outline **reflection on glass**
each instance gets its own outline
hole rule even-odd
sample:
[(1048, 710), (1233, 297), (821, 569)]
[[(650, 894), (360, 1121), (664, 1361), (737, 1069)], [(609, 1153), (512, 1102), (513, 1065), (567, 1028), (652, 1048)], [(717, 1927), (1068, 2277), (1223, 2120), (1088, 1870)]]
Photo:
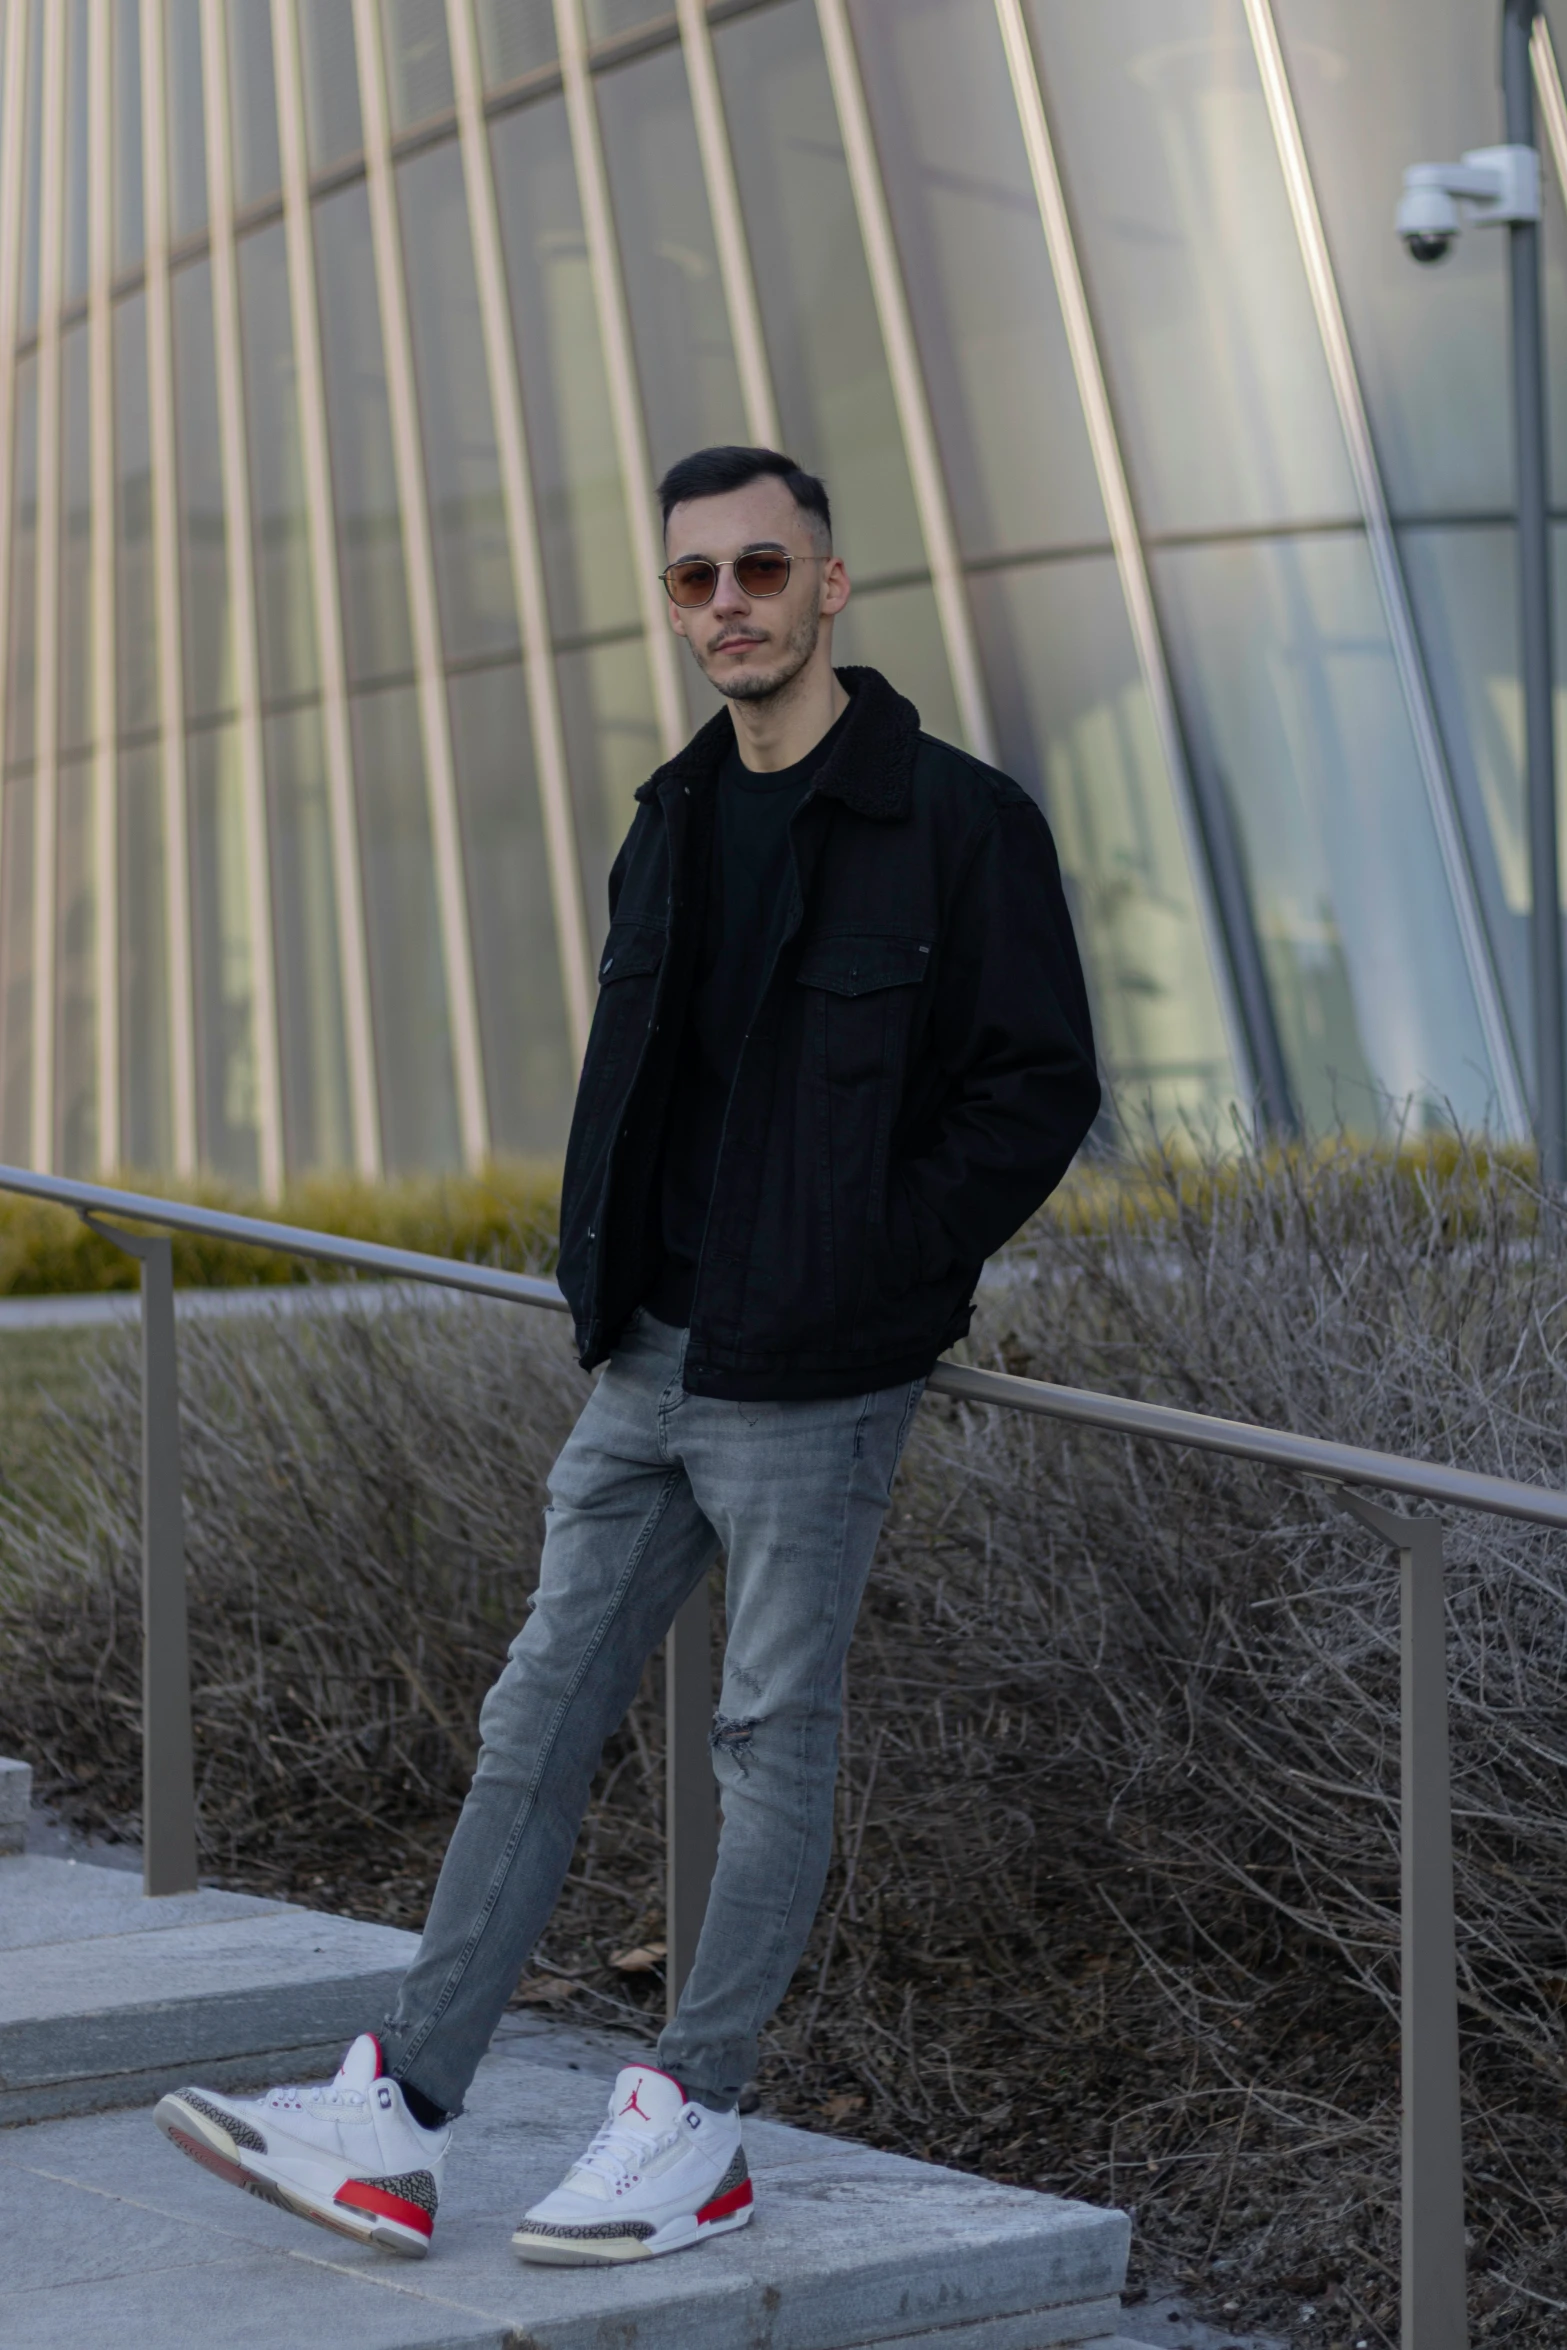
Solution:
[(1148, 528), (1171, 531), (1352, 515), (1357, 509), (1331, 389), (1240, 0), (1030, 0), (1067, 189), (1133, 481)]
[(208, 205), (202, 67), (201, 0), (166, 0), (165, 41), (169, 214), (171, 240), (176, 243), (206, 227)]
[(140, 262), (144, 251), (144, 223), (142, 189), (142, 103), (140, 57), (140, 0), (113, 0), (113, 121), (111, 166), (114, 184), (114, 267), (119, 272)]
[(97, 1169), (98, 1151), (96, 1072), (96, 914), (92, 768), (86, 761), (61, 766), (57, 802), (55, 1093), (54, 1166), (68, 1176), (87, 1177)]
[(445, 0), (381, 0), (383, 41), (390, 111), (394, 132), (452, 109), (455, 100), (445, 15)]
[(323, 358), (330, 435), (346, 653), (350, 681), (404, 673), (412, 668), (412, 641), (367, 192), (358, 182), (314, 207)]
[(334, 863), (319, 708), (307, 707), (268, 717), (263, 730), (268, 791), (280, 1052), (286, 1161), (291, 1176), (350, 1164), (352, 1155), (348, 1115), (349, 1094), (334, 886)]
[(318, 171), (360, 151), (362, 138), (352, 0), (309, 0), (299, 10), (299, 30), (309, 163)]
[(281, 183), (270, 9), (251, 0), (227, 0), (228, 76), (235, 204), (240, 210), (277, 195)]
[(461, 1159), (453, 1060), (416, 692), (404, 687), (355, 696), (352, 709), (372, 1005), (382, 1112), (383, 1154), (389, 1172), (454, 1168)]
[[(88, 271), (88, 0), (68, 0), (66, 64), (62, 301), (68, 305), (86, 295)], [(0, 11), (0, 28), (3, 32), (3, 15)]]
[(494, 1148), (503, 1153), (556, 1156), (564, 1149), (573, 1091), (547, 862), (529, 735), (526, 693), (520, 664), (459, 675), (450, 681), (449, 696), (481, 1034)]
[(121, 300), (113, 310), (115, 425), (115, 516), (117, 723), (121, 737), (144, 731), (157, 723), (158, 699), (155, 590), (151, 484), (145, 297), (140, 291)]
[[(1533, 1006), (1529, 940), (1531, 878), (1525, 786), (1525, 725), (1517, 625), (1517, 548), (1512, 527), (1421, 528), (1401, 533), (1403, 557), (1485, 917), (1517, 1039), (1532, 1036)], [(1567, 547), (1560, 529), (1552, 535), (1555, 568), (1556, 720), (1559, 791), (1567, 797)]]
[(3, 815), (0, 819), (0, 1148), (11, 1163), (26, 1165), (32, 1157), (31, 1104), (33, 997), (33, 874), (35, 785), (32, 775), (10, 777), (3, 786)]
[[(1276, 8), (1295, 97), (1391, 503), (1402, 513), (1506, 508), (1513, 499), (1505, 255), (1496, 236), (1464, 235), (1439, 270), (1413, 266), (1392, 231), (1392, 212), (1406, 164), (1453, 156), (1502, 136), (1498, 73), (1498, 11), (1427, 0), (1287, 0)], [(1553, 393), (1555, 479), (1567, 481), (1567, 238), (1559, 197), (1550, 193), (1543, 249), (1550, 339), (1546, 379)]]
[(191, 718), (209, 717), (234, 706), (233, 646), (228, 589), (226, 531), (218, 415), (210, 262), (204, 257), (172, 277), (175, 418), (178, 459), (181, 575), (184, 621), (186, 710)]
[(552, 625), (557, 637), (637, 623), (640, 609), (564, 103), (558, 96), (515, 110), (494, 124), (492, 146)]
[(1484, 1126), (1494, 1110), (1491, 1072), (1367, 551), (1359, 534), (1164, 551), (1154, 559), (1194, 754), (1234, 811), (1291, 1081), (1308, 1130), (1321, 1131), (1340, 1121), (1370, 1131), (1411, 1101), (1425, 1119)]
[(1167, 1133), (1187, 1120), (1202, 1130), (1220, 1129), (1234, 1089), (1233, 1070), (1170, 783), (1133, 646), (1116, 568), (1110, 558), (1090, 558), (980, 575), (971, 583), (1003, 765), (1040, 800), (1052, 825), (1088, 974), (1100, 1051), (1111, 1073), (1123, 1123)]
[(244, 846), (243, 801), (237, 727), (228, 724), (192, 733), (187, 748), (194, 984), (196, 1016), (198, 1138), (201, 1162), (233, 1180), (253, 1186), (259, 1171), (253, 954)]
[(303, 467), (300, 448), (298, 390), (283, 226), (276, 223), (238, 242), (237, 261), (248, 434), (262, 696), (266, 700), (312, 691), (318, 683), (317, 643), (312, 594)]
[(17, 364), (14, 394), (13, 518), (10, 553), (9, 636), (6, 671), (5, 757), (9, 764), (32, 759), (35, 739), (36, 583), (38, 512), (37, 443), (38, 409), (38, 368), (35, 354)]
[(122, 1159), (127, 1169), (166, 1169), (172, 1157), (171, 1034), (167, 950), (167, 867), (160, 749), (154, 744), (120, 754), (117, 767)]
[(461, 158), (455, 139), (447, 139), (399, 166), (396, 175), (402, 223), (409, 310), (443, 637), (448, 658), (507, 649), (517, 644), (517, 621)]
[(826, 476), (833, 494), (836, 541), (851, 566), (867, 575), (921, 568), (925, 558), (815, 12), (809, 0), (784, 0), (784, 4), (719, 24), (713, 37), (738, 169), (739, 188), (786, 445), (803, 465)]
[(880, 671), (918, 707), (923, 729), (948, 741), (961, 741), (962, 730), (932, 588), (919, 583), (854, 596), (834, 627), (834, 664), (866, 665)]
[(581, 649), (558, 657), (557, 669), (590, 936), (596, 956), (608, 926), (607, 885), (610, 868), (635, 814), (633, 792), (662, 761), (644, 645), (639, 639)]
[(91, 657), (91, 526), (90, 361), (86, 323), (69, 328), (61, 340), (61, 505), (59, 562), (59, 743), (63, 752), (88, 746), (93, 736)]
[(1107, 532), (993, 0), (850, 0), (859, 53), (958, 535), (967, 554), (1104, 541)]
[(483, 74), (487, 88), (496, 88), (553, 62), (557, 53), (553, 0), (476, 0), (476, 13)]
[(19, 332), (24, 336), (38, 324), (39, 309), (42, 28), (39, 9), (28, 10), (27, 56), (25, 78), (22, 243)]
[(684, 454), (704, 446), (749, 440), (682, 54), (671, 46), (597, 78), (595, 82), (654, 476)]
[(610, 38), (674, 14), (668, 0), (585, 0), (584, 13), (585, 27), (590, 40)]

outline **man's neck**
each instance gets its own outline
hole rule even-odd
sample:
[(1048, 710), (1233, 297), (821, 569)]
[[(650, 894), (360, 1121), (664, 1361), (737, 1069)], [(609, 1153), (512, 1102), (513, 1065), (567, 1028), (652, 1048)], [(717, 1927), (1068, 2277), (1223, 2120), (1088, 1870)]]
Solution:
[(742, 765), (755, 772), (777, 772), (798, 764), (821, 741), (848, 705), (849, 697), (827, 659), (811, 662), (778, 693), (760, 701), (732, 700), (729, 705)]

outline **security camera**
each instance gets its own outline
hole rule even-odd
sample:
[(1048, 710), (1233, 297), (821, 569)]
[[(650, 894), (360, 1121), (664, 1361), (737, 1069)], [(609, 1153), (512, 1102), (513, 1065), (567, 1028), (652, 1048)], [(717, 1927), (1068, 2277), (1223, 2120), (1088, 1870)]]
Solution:
[(1413, 261), (1428, 265), (1442, 261), (1450, 253), (1462, 227), (1457, 201), (1447, 190), (1437, 185), (1407, 186), (1398, 206), (1396, 227)]
[(1450, 251), (1467, 220), (1485, 226), (1538, 220), (1541, 216), (1539, 155), (1533, 147), (1516, 145), (1469, 151), (1455, 164), (1422, 164), (1407, 168), (1396, 216), (1396, 230), (1414, 261), (1428, 265), (1442, 261)]

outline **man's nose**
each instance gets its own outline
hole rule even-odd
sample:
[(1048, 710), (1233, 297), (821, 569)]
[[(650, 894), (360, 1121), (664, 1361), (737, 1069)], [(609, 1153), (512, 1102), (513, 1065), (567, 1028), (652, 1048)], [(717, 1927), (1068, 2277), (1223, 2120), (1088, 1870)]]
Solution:
[(750, 601), (736, 579), (733, 564), (723, 563), (718, 566), (718, 576), (712, 601), (713, 609), (717, 612), (749, 611)]

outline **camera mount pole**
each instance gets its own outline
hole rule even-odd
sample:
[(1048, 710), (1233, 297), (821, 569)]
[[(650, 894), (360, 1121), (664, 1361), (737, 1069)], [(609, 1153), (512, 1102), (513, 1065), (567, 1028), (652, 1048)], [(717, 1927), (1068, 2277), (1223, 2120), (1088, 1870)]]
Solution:
[[(1567, 1044), (1564, 1038), (1563, 959), (1558, 858), (1548, 466), (1539, 221), (1516, 219), (1509, 223), (1521, 641), (1526, 725), (1526, 797), (1531, 879), (1530, 933), (1535, 1055), (1535, 1120), (1542, 1182), (1555, 1187), (1567, 1183)], [(1520, 147), (1536, 145), (1530, 39), (1540, 0), (1503, 0), (1502, 65), (1507, 141)]]

